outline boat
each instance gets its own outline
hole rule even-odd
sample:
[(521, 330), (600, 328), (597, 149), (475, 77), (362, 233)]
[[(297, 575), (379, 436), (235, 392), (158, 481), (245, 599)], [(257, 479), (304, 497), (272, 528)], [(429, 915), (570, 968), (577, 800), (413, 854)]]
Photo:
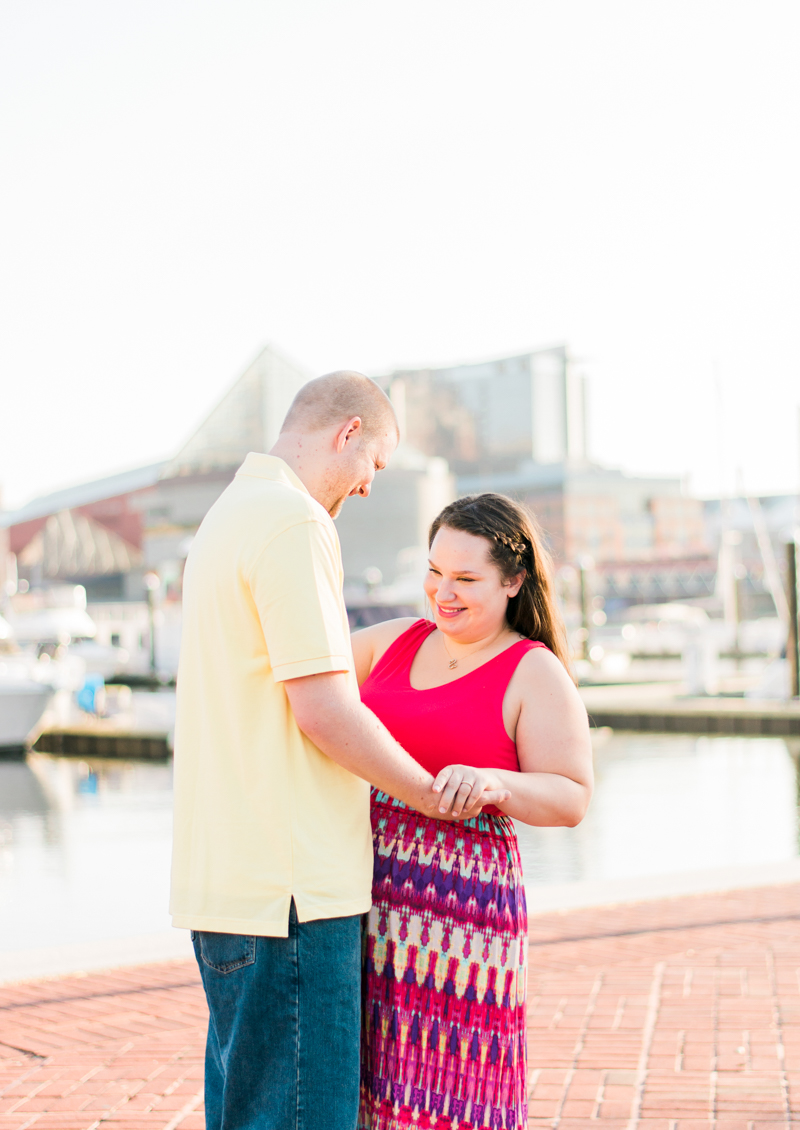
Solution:
[(54, 663), (49, 655), (38, 655), (20, 650), (12, 626), (0, 615), (0, 756), (19, 753), (28, 748), (30, 740), (35, 738), (38, 725), (54, 697), (67, 665)]
[(29, 737), (35, 730), (54, 695), (54, 688), (34, 678), (28, 662), (0, 655), (0, 754), (23, 751), (27, 746)]

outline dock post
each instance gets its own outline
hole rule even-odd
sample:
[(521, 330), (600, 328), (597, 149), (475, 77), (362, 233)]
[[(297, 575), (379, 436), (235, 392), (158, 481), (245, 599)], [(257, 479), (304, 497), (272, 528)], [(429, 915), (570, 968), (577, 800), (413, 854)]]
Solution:
[(581, 650), (580, 657), (583, 661), (589, 658), (591, 629), (590, 610), (589, 573), (594, 566), (592, 557), (582, 556), (578, 562), (579, 582), (579, 592), (581, 619)]
[(787, 643), (787, 657), (789, 666), (790, 684), (789, 682), (790, 697), (795, 698), (800, 697), (800, 626), (798, 622), (798, 600), (797, 545), (794, 536), (787, 544), (787, 598), (789, 617)]
[(143, 581), (146, 593), (149, 627), (149, 656), (150, 676), (152, 680), (156, 680), (157, 672), (156, 634), (155, 630), (156, 624), (156, 593), (160, 585), (160, 577), (153, 570), (144, 575)]

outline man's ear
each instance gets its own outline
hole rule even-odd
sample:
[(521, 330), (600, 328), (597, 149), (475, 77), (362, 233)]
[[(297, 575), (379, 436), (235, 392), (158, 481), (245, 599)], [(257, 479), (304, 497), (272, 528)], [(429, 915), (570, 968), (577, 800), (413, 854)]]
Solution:
[(358, 416), (354, 416), (344, 423), (335, 436), (335, 448), (338, 454), (342, 453), (349, 442), (352, 442), (356, 437), (360, 437), (363, 431), (361, 418)]

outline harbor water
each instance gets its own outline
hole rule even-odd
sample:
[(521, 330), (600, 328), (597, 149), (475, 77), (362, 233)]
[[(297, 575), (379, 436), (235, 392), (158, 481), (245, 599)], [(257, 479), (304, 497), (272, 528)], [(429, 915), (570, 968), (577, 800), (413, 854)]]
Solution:
[[(538, 895), (572, 885), (692, 873), (715, 868), (744, 868), (798, 859), (798, 742), (792, 739), (707, 737), (600, 733), (596, 750), (597, 788), (585, 822), (575, 829), (518, 828), (528, 891), (534, 906)], [(169, 929), (168, 902), (172, 773), (170, 762), (87, 761), (32, 752), (25, 761), (0, 761), (0, 952), (155, 934)]]

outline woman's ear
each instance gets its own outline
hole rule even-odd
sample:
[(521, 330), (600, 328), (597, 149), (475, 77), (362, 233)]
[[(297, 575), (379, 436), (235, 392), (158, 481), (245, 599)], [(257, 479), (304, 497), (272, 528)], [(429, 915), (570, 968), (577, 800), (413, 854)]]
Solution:
[(512, 580), (506, 583), (508, 589), (507, 596), (510, 600), (518, 594), (527, 576), (527, 572), (523, 570)]

